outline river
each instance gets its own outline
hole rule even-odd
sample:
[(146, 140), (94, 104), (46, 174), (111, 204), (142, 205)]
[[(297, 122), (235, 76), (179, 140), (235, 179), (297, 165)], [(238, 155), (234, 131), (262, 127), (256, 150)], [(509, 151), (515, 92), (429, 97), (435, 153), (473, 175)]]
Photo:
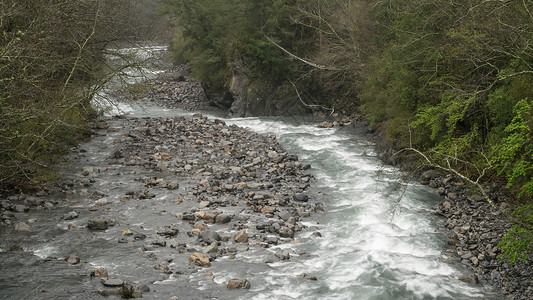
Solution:
[[(354, 131), (353, 127), (317, 128), (314, 117), (266, 117), (224, 119), (226, 123), (246, 127), (261, 134), (275, 134), (278, 140), (290, 153), (298, 155), (299, 160), (312, 166), (311, 171), (315, 179), (311, 190), (316, 200), (324, 204), (326, 213), (312, 215), (303, 222), (309, 228), (295, 235), (295, 242), (280, 244), (265, 251), (241, 251), (232, 261), (219, 259), (209, 275), (213, 278), (206, 283), (203, 273), (192, 274), (184, 279), (166, 279), (154, 273), (153, 265), (137, 258), (139, 250), (116, 243), (117, 229), (110, 228), (104, 232), (88, 234), (83, 230), (67, 230), (70, 223), (83, 226), (87, 219), (64, 220), (72, 210), (86, 210), (107, 199), (117, 198), (131, 190), (136, 178), (147, 175), (140, 168), (121, 166), (98, 175), (98, 180), (88, 185), (89, 193), (94, 187), (107, 195), (87, 201), (88, 196), (81, 193), (46, 200), (56, 204), (54, 210), (19, 214), (17, 218), (33, 220), (29, 231), (13, 231), (4, 229), (0, 252), (0, 299), (98, 299), (103, 297), (95, 293), (95, 283), (87, 276), (90, 269), (103, 266), (134, 281), (149, 277), (146, 283), (152, 291), (143, 294), (146, 299), (216, 299), (366, 299), (501, 299), (485, 285), (470, 285), (457, 278), (468, 271), (462, 265), (445, 263), (446, 235), (438, 230), (444, 221), (432, 212), (441, 199), (434, 190), (414, 182), (402, 182), (398, 170), (382, 165), (367, 137)], [(86, 165), (100, 166), (115, 150), (113, 141), (129, 131), (121, 119), (112, 119), (109, 124), (112, 129), (107, 135), (98, 136), (79, 147), (84, 151), (71, 154), (66, 158), (72, 163), (63, 167), (60, 176), (66, 181), (79, 179), (79, 165), (72, 165), (81, 154)], [(157, 207), (138, 201), (120, 202), (109, 203), (107, 212), (113, 211), (121, 222), (146, 228), (156, 228), (171, 222), (166, 214), (153, 215), (152, 210), (163, 211), (168, 209), (162, 201)], [(116, 107), (129, 118), (192, 116), (189, 112), (121, 103)], [(225, 287), (229, 279), (244, 276), (253, 284), (248, 291), (228, 293)], [(266, 254), (280, 248), (290, 251), (292, 259), (265, 264)], [(86, 261), (80, 266), (67, 265), (60, 259), (74, 253)], [(8, 251), (11, 244), (21, 245), (26, 250), (22, 253)], [(211, 112), (203, 112), (211, 118), (221, 117)]]

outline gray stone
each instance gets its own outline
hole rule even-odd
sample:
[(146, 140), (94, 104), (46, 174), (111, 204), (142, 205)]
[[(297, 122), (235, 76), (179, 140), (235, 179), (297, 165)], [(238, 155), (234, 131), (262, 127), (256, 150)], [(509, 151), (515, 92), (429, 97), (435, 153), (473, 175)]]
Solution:
[(14, 212), (28, 212), (29, 210), (30, 209), (26, 206), (22, 205), (15, 205), (11, 207)]
[(124, 285), (124, 281), (120, 279), (116, 278), (105, 278), (101, 280), (101, 282), (104, 286), (111, 287), (120, 287)]
[(232, 216), (228, 214), (224, 213), (217, 215), (215, 221), (216, 223), (223, 224), (228, 223), (232, 220)]
[(30, 231), (30, 225), (20, 222), (22, 223), (16, 223), (15, 226), (15, 230), (18, 231)]
[(269, 151), (267, 154), (268, 157), (273, 160), (279, 159), (279, 154), (277, 152), (273, 151)]
[(287, 221), (291, 216), (291, 214), (287, 211), (283, 211), (279, 213), (278, 212), (278, 217), (284, 221)]
[(293, 197), (294, 200), (297, 201), (302, 202), (306, 202), (310, 199), (309, 198), (306, 194), (300, 193), (299, 194), (295, 194)]
[(209, 246), (205, 247), (202, 252), (205, 253), (217, 253), (218, 249), (218, 243), (216, 242), (212, 242)]
[(293, 238), (294, 236), (294, 231), (289, 228), (285, 226), (282, 226), (279, 231), (279, 235), (282, 237), (289, 238)]
[(221, 239), (220, 235), (217, 232), (209, 230), (205, 230), (207, 231), (203, 231), (199, 234), (198, 238), (209, 244), (213, 243), (214, 242), (220, 241)]
[(289, 251), (285, 250), (279, 250), (274, 254), (278, 259), (283, 260), (288, 260), (290, 259), (290, 255)]
[(458, 279), (464, 282), (471, 284), (478, 284), (479, 282), (479, 281), (478, 277), (474, 274), (469, 274), (465, 275), (460, 275)]
[(71, 220), (76, 218), (80, 215), (77, 212), (73, 211), (70, 212), (62, 216), (64, 217), (61, 217), (65, 220)]

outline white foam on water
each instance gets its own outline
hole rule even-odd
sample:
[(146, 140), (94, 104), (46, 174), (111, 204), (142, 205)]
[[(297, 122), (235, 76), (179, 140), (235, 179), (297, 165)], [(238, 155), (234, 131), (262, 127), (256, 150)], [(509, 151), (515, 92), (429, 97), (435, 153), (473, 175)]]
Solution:
[[(300, 260), (295, 254), (290, 260), (270, 264), (273, 270), (261, 275), (261, 280), (270, 286), (268, 291), (253, 295), (254, 299), (348, 299), (423, 299), (427, 298), (458, 299), (484, 298), (486, 294), (480, 288), (468, 286), (457, 279), (461, 271), (442, 261), (441, 251), (445, 245), (443, 236), (434, 232), (435, 218), (423, 211), (431, 211), (434, 200), (427, 201), (421, 196), (429, 193), (425, 188), (415, 184), (406, 184), (401, 182), (394, 168), (383, 168), (375, 157), (369, 156), (371, 143), (354, 139), (336, 129), (320, 129), (310, 125), (292, 125), (281, 121), (263, 120), (259, 118), (243, 118), (226, 122), (248, 127), (253, 131), (264, 134), (276, 134), (283, 145), (313, 167), (316, 183), (322, 192), (328, 212), (322, 220), (319, 229), (323, 238), (316, 238), (308, 233), (296, 237), (308, 240), (303, 244), (276, 246), (272, 250), (291, 248), (294, 252), (307, 251), (313, 256)], [(304, 273), (318, 277), (318, 283), (296, 277)], [(432, 193), (430, 198), (435, 199), (436, 195)]]

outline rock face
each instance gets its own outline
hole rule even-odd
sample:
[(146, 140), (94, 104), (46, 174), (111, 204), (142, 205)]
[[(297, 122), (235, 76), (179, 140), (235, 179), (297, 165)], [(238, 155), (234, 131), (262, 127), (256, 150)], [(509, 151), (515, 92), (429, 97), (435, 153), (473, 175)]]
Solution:
[(250, 282), (246, 279), (232, 279), (228, 282), (227, 287), (229, 289), (249, 289), (251, 286)]
[(211, 266), (211, 263), (208, 256), (206, 254), (202, 253), (194, 253), (189, 257), (189, 261), (188, 259), (190, 265), (195, 265), (206, 268)]
[(251, 72), (239, 62), (236, 62), (234, 67), (231, 81), (229, 89), (229, 93), (218, 99), (219, 106), (229, 110), (230, 116), (234, 117), (257, 116), (282, 115), (297, 115), (308, 111), (308, 109), (302, 105), (296, 94), (293, 85), (286, 83), (276, 86), (270, 84), (264, 81), (255, 81), (250, 79), (249, 75)]

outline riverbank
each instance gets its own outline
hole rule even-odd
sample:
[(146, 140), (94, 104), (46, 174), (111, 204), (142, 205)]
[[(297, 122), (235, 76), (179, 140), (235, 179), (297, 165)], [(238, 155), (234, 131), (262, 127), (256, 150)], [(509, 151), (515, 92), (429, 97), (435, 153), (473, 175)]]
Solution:
[(444, 200), (436, 209), (436, 214), (444, 216), (442, 230), (447, 232), (449, 249), (444, 250), (444, 254), (451, 263), (459, 262), (467, 266), (472, 273), (464, 276), (462, 280), (474, 284), (490, 284), (503, 293), (507, 299), (533, 299), (533, 269), (530, 258), (522, 264), (518, 263), (513, 266), (500, 260), (498, 256), (501, 250), (497, 246), (505, 233), (511, 226), (507, 216), (513, 211), (508, 193), (503, 185), (493, 184), (484, 188), (496, 206), (491, 206), (482, 196), (471, 189), (460, 178), (450, 175), (444, 175), (439, 172), (429, 171), (422, 174), (421, 182), (435, 188)]
[[(495, 182), (483, 185), (485, 192), (493, 202), (493, 206), (474, 188), (470, 186), (457, 176), (433, 168), (424, 172), (416, 171), (414, 177), (420, 177), (420, 183), (435, 189), (442, 198), (442, 202), (435, 208), (435, 214), (442, 217), (442, 224), (438, 230), (447, 234), (449, 248), (443, 250), (444, 260), (450, 263), (459, 263), (467, 267), (469, 272), (460, 277), (461, 280), (473, 285), (488, 285), (505, 295), (506, 299), (533, 299), (533, 268), (531, 259), (513, 266), (500, 259), (501, 249), (497, 246), (506, 232), (512, 225), (508, 217), (514, 209), (512, 197), (503, 183)], [(415, 157), (395, 156), (393, 150), (382, 150), (380, 156), (384, 163), (403, 168), (411, 174)]]

